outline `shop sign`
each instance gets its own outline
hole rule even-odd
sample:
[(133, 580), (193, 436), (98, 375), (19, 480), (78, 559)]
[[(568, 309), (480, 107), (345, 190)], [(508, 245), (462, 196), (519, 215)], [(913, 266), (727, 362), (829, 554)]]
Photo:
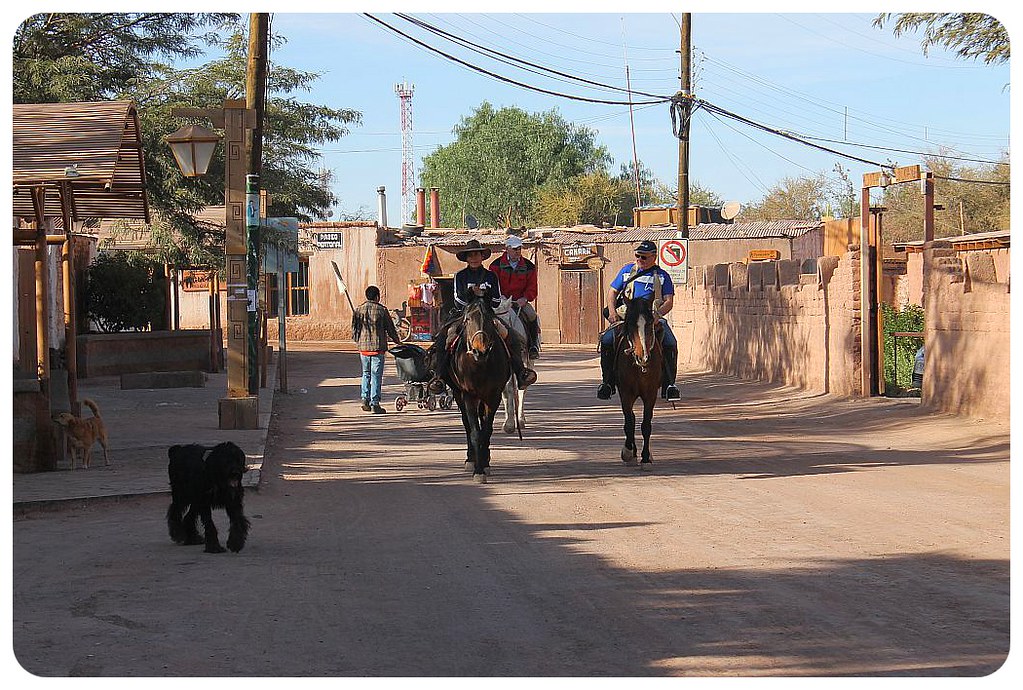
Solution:
[(596, 257), (598, 253), (596, 244), (574, 244), (561, 246), (561, 263), (583, 263), (592, 257)]
[(338, 232), (323, 232), (314, 234), (314, 242), (316, 247), (320, 249), (338, 249), (342, 248), (342, 233)]

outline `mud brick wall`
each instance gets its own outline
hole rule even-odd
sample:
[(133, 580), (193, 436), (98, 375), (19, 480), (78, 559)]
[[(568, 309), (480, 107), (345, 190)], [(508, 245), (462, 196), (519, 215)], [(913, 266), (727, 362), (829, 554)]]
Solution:
[(851, 252), (842, 257), (820, 257), (815, 274), (800, 273), (800, 261), (786, 261), (720, 264), (692, 268), (688, 284), (677, 289), (671, 320), (679, 343), (680, 370), (685, 367), (725, 373), (748, 379), (778, 382), (809, 390), (852, 396), (860, 394), (859, 298), (859, 252)]
[(930, 409), (968, 416), (1009, 421), (1010, 399), (1010, 296), (1007, 263), (997, 261), (991, 253), (980, 251), (957, 254), (948, 241), (939, 240), (925, 245), (923, 287), (925, 307), (925, 368), (921, 402)]

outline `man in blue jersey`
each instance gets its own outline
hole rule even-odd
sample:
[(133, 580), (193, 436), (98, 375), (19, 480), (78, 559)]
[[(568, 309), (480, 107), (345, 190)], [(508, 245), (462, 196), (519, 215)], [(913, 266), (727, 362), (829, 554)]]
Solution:
[[(644, 240), (634, 249), (635, 261), (624, 265), (610, 285), (607, 296), (609, 311), (608, 317), (613, 326), (602, 334), (600, 344), (602, 382), (597, 391), (597, 398), (604, 400), (610, 399), (615, 390), (614, 353), (614, 338), (619, 329), (624, 310), (619, 311), (619, 298), (643, 298), (652, 300), (655, 313), (662, 317), (672, 310), (674, 297), (674, 288), (670, 275), (656, 264), (657, 246), (652, 241)], [(677, 341), (666, 320), (661, 318), (663, 328), (661, 338), (664, 366), (662, 384), (662, 395), (667, 400), (672, 401), (681, 399), (680, 393), (675, 384), (677, 372)]]

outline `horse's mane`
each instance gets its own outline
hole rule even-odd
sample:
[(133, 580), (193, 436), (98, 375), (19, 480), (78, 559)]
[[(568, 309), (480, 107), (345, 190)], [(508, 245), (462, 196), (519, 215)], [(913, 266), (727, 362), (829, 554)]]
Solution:
[(652, 318), (653, 312), (652, 301), (644, 298), (636, 298), (626, 301), (627, 307), (624, 319), (624, 324), (627, 332), (632, 332), (636, 327), (638, 320), (641, 315), (646, 315)]

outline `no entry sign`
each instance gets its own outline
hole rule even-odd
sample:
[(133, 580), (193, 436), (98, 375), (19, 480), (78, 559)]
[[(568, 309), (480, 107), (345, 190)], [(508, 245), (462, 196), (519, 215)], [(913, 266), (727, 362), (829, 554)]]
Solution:
[(658, 241), (659, 248), (658, 255), (660, 267), (670, 275), (674, 284), (683, 284), (687, 282), (688, 262), (688, 239), (668, 239)]

